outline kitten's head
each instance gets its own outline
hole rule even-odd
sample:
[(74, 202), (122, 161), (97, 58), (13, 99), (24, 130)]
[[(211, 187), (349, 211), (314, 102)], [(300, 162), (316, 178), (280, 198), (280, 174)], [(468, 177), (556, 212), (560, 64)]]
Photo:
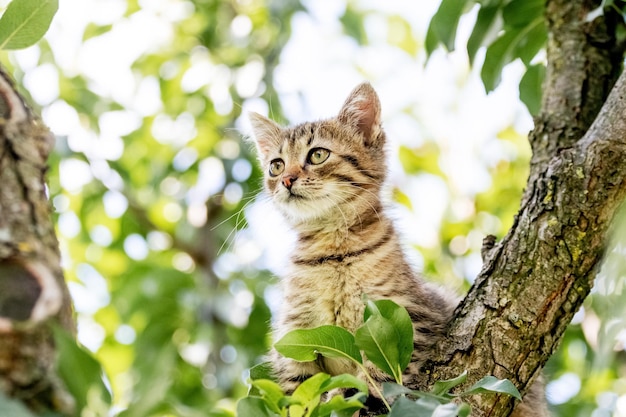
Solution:
[(380, 188), (385, 176), (385, 157), (384, 152), (385, 138), (380, 119), (380, 103), (376, 93), (369, 83), (363, 83), (353, 90), (336, 117), (316, 122), (304, 123), (294, 127), (284, 128), (257, 113), (251, 113), (250, 117), (261, 164), (265, 174), (265, 188), (280, 211), (295, 224), (320, 219), (328, 219), (334, 216), (354, 216), (377, 205)]

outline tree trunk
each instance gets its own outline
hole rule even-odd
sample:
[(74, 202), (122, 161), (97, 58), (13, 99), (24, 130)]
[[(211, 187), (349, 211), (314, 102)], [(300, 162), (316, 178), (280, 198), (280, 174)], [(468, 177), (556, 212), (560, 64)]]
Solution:
[(0, 393), (22, 400), (32, 411), (55, 410), (64, 413), (71, 412), (72, 405), (54, 372), (55, 349), (50, 324), (54, 322), (70, 332), (74, 331), (70, 299), (60, 265), (60, 256), (51, 216), (44, 178), (47, 168), (46, 159), (53, 146), (54, 138), (40, 120), (33, 115), (17, 92), (8, 75), (0, 69), (0, 359)]
[[(445, 340), (437, 346), (436, 360), (431, 361), (413, 385), (423, 388), (432, 385), (437, 380), (456, 376), (468, 370), (468, 385), (488, 374), (510, 379), (524, 393), (539, 374), (542, 367), (558, 346), (566, 328), (590, 291), (607, 241), (607, 230), (626, 194), (626, 76), (622, 74), (611, 90), (621, 66), (623, 51), (616, 45), (614, 26), (616, 16), (610, 13), (590, 22), (585, 21), (589, 12), (600, 5), (600, 1), (580, 0), (548, 0), (546, 6), (549, 37), (548, 50), (548, 68), (541, 111), (529, 136), (533, 153), (529, 178), (514, 225), (502, 241), (484, 253), (484, 265), (472, 288), (457, 310)], [(505, 395), (480, 395), (472, 398), (473, 416), (508, 416), (515, 405), (515, 399)]]

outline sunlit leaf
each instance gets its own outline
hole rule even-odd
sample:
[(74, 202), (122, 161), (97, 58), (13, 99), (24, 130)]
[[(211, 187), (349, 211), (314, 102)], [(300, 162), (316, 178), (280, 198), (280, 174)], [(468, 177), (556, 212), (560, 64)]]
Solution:
[(12, 0), (5, 12), (0, 19), (0, 49), (18, 49), (25, 48), (34, 44), (41, 39), (47, 31), (54, 16), (58, 8), (58, 0)]
[(297, 387), (292, 396), (294, 403), (289, 410), (289, 417), (302, 417), (306, 415), (307, 410), (312, 410), (317, 407), (321, 400), (321, 395), (324, 391), (321, 389), (325, 382), (330, 379), (330, 375), (322, 373), (318, 373), (304, 381)]
[(362, 362), (361, 354), (355, 345), (354, 336), (345, 329), (335, 326), (323, 326), (312, 329), (300, 329), (289, 332), (274, 345), (275, 349), (284, 356), (300, 361), (312, 361), (317, 359), (318, 355), (322, 355), (331, 358), (345, 358), (360, 363)]
[(256, 394), (263, 398), (265, 402), (267, 407), (273, 412), (279, 414), (281, 413), (281, 407), (279, 403), (284, 396), (284, 394), (280, 386), (276, 383), (270, 380), (262, 379), (252, 380), (252, 385), (257, 389), (255, 390), (260, 394)]
[(418, 44), (413, 35), (412, 27), (406, 19), (401, 16), (394, 15), (389, 17), (388, 22), (388, 43), (401, 49), (411, 55), (415, 55), (418, 50)]
[(437, 144), (431, 142), (427, 142), (418, 148), (410, 148), (406, 146), (400, 146), (398, 156), (402, 164), (405, 171), (412, 174), (427, 173), (439, 176), (443, 176), (444, 175), (439, 166), (439, 162), (440, 150)]
[(357, 394), (349, 398), (345, 398), (340, 395), (333, 396), (330, 400), (322, 403), (312, 412), (311, 417), (327, 417), (331, 416), (336, 417), (352, 417), (356, 412), (364, 407), (363, 403), (367, 397), (361, 393), (361, 395)]
[(366, 393), (368, 392), (368, 387), (366, 382), (352, 375), (348, 374), (340, 374), (332, 377), (324, 382), (320, 388), (322, 390), (325, 392), (335, 389), (340, 388), (354, 388), (361, 392)]
[(413, 208), (412, 202), (411, 200), (405, 193), (401, 191), (401, 189), (397, 187), (393, 189), (393, 196), (394, 200), (408, 208), (410, 210), (414, 209)]
[(240, 399), (237, 403), (237, 417), (245, 417), (249, 416), (262, 417), (274, 417), (278, 415), (269, 410), (264, 400), (260, 398), (254, 397), (245, 397)]

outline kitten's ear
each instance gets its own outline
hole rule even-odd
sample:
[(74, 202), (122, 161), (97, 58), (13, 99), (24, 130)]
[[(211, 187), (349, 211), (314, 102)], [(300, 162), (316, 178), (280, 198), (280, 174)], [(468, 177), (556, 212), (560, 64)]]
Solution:
[(338, 118), (341, 122), (348, 124), (354, 127), (361, 133), (365, 140), (365, 145), (379, 144), (385, 138), (382, 134), (381, 122), (380, 113), (381, 115), (380, 102), (377, 94), (370, 83), (366, 82), (357, 86), (350, 94), (339, 113)]
[(249, 112), (249, 118), (252, 125), (254, 141), (255, 140), (260, 157), (266, 158), (270, 151), (278, 146), (281, 134), (281, 128), (278, 124), (256, 112)]

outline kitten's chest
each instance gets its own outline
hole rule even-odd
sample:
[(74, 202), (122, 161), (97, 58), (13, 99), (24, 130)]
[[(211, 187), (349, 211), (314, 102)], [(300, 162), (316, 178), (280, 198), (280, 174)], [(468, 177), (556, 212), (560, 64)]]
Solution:
[(301, 311), (301, 318), (307, 321), (306, 327), (313, 327), (330, 324), (340, 326), (354, 332), (362, 323), (364, 307), (363, 297), (364, 293), (363, 279), (367, 276), (367, 266), (357, 262), (349, 262), (333, 259), (321, 265), (294, 268), (290, 277), (286, 284), (285, 293), (290, 304)]

